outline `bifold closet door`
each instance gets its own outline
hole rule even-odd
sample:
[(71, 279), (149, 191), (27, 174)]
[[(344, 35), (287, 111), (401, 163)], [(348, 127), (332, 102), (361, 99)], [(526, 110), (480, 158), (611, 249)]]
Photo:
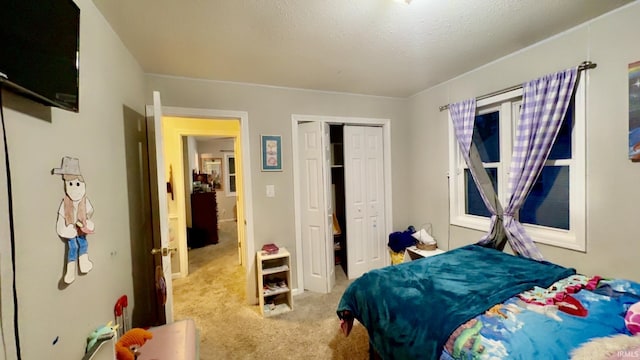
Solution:
[(382, 127), (367, 126), (349, 126), (344, 126), (345, 188), (345, 195), (347, 226), (347, 252), (348, 274), (349, 279), (357, 278), (369, 270), (385, 266), (386, 247), (385, 220), (384, 187), (383, 132)]
[(303, 279), (305, 289), (316, 292), (329, 293), (335, 284), (335, 271), (333, 251), (332, 218), (332, 208), (330, 194), (331, 179), (330, 178), (328, 128), (328, 124), (314, 121), (312, 122), (298, 124), (298, 140), (300, 179), (301, 228), (303, 263)]

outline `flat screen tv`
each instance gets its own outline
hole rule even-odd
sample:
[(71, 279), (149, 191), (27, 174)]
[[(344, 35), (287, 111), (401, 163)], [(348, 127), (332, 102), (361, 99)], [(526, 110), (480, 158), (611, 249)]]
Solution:
[(72, 0), (0, 0), (0, 82), (7, 88), (49, 106), (53, 106), (76, 112), (79, 110), (78, 90), (79, 86), (79, 24), (80, 10)]

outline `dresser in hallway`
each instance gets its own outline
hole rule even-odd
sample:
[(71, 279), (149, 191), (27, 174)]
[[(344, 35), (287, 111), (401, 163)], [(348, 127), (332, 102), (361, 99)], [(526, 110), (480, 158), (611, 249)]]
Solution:
[(192, 243), (195, 244), (197, 243), (203, 245), (214, 244), (218, 244), (218, 230), (217, 207), (216, 194), (215, 190), (210, 192), (191, 193), (191, 200), (192, 232)]

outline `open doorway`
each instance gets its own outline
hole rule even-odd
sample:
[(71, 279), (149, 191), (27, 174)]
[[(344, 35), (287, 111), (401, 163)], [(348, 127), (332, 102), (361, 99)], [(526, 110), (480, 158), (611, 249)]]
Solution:
[[(178, 229), (186, 234), (188, 268), (185, 275), (173, 279), (174, 320), (189, 318), (195, 320), (200, 328), (207, 329), (208, 321), (220, 307), (220, 303), (235, 301), (237, 306), (244, 305), (246, 296), (244, 268), (240, 262), (241, 256), (238, 244), (237, 202), (238, 188), (236, 184), (236, 136), (191, 133), (181, 136), (181, 153), (183, 169), (184, 188), (180, 189), (185, 201), (185, 229)], [(225, 288), (224, 293), (219, 290)]]
[[(143, 216), (147, 221), (132, 219), (131, 223), (141, 225), (132, 230), (132, 261), (138, 270), (134, 272), (135, 312), (144, 312), (136, 323), (145, 326), (173, 322), (173, 299), (170, 280), (188, 274), (188, 250), (186, 232), (186, 205), (184, 189), (192, 180), (185, 181), (184, 174), (187, 161), (183, 161), (182, 136), (222, 136), (234, 139), (233, 157), (226, 157), (234, 162), (237, 198), (235, 227), (231, 233), (237, 238), (233, 245), (233, 263), (238, 273), (238, 286), (249, 290), (254, 287), (251, 258), (247, 255), (254, 253), (252, 216), (251, 178), (242, 174), (250, 174), (250, 154), (248, 142), (241, 139), (249, 139), (247, 112), (169, 107), (161, 107), (158, 93), (154, 93), (154, 106), (146, 106), (147, 117), (125, 110), (125, 136), (127, 147), (127, 173), (132, 175), (128, 182), (131, 214), (138, 215), (139, 209), (155, 208), (154, 215)], [(164, 301), (158, 289), (158, 269), (150, 260), (158, 257), (152, 255), (159, 245), (166, 251), (166, 268), (163, 260), (167, 291)], [(164, 222), (165, 226), (167, 244), (160, 245), (160, 232), (154, 229)], [(238, 304), (250, 304), (254, 300), (244, 296), (238, 300)], [(151, 220), (155, 225), (146, 226)], [(164, 216), (158, 216), (162, 211), (164, 207)], [(173, 238), (172, 243), (168, 243), (169, 237)]]
[[(226, 243), (231, 243), (237, 253), (238, 264), (241, 264), (240, 246), (234, 246), (238, 243), (237, 216), (237, 202), (235, 136), (195, 135), (191, 136), (182, 136), (182, 147), (184, 188), (186, 232), (188, 263), (188, 275), (215, 259), (220, 253), (214, 249), (196, 250), (201, 248), (221, 244), (218, 248), (230, 246)], [(202, 254), (213, 252), (214, 256), (210, 257)]]
[[(233, 148), (223, 150), (234, 150), (234, 160), (241, 165), (242, 161), (237, 150), (241, 142), (239, 121), (234, 119), (204, 119), (169, 116), (163, 116), (163, 129), (165, 165), (168, 174), (168, 191), (172, 192), (167, 198), (167, 203), (169, 222), (170, 246), (178, 250), (172, 258), (172, 278), (177, 279), (187, 277), (189, 273), (188, 260), (188, 237), (187, 228), (198, 230), (193, 237), (205, 244), (217, 244), (217, 222), (218, 216), (217, 195), (221, 194), (223, 180), (221, 176), (223, 156), (218, 150), (215, 154), (211, 152), (198, 154), (196, 143), (182, 140), (191, 137), (222, 137), (231, 139)], [(191, 214), (191, 220), (197, 222), (195, 229), (187, 223), (187, 214), (193, 211), (192, 201), (198, 202), (200, 211)], [(242, 233), (243, 227), (238, 227), (238, 248), (241, 253), (244, 247)], [(233, 198), (237, 200), (242, 198), (242, 186), (236, 181), (237, 193)], [(237, 201), (238, 214), (242, 216), (244, 207)], [(239, 252), (238, 263), (243, 264), (244, 256)]]
[(223, 136), (197, 136), (183, 136), (182, 141), (184, 172), (184, 187), (187, 242), (187, 246), (190, 250), (210, 245), (218, 244), (220, 240), (219, 231), (223, 228), (235, 232), (232, 236), (237, 239), (237, 194), (235, 162), (236, 157), (234, 149), (235, 137)]
[[(198, 319), (205, 302), (219, 295), (218, 290), (227, 283), (235, 284), (233, 297), (229, 292), (228, 300), (234, 299), (239, 304), (247, 304), (246, 288), (248, 273), (246, 265), (245, 226), (248, 206), (243, 200), (248, 178), (242, 177), (246, 165), (241, 119), (229, 118), (210, 118), (171, 116), (163, 111), (162, 125), (163, 145), (168, 183), (167, 189), (172, 190), (171, 196), (166, 197), (169, 222), (170, 246), (178, 250), (172, 258), (173, 306), (176, 319), (187, 317)], [(225, 278), (226, 283), (213, 288), (209, 286), (219, 280), (222, 273), (228, 274)], [(221, 143), (207, 144), (207, 139), (228, 140)], [(235, 189), (235, 194), (227, 198), (224, 185), (228, 190)], [(229, 201), (233, 204), (227, 207), (218, 206), (218, 202), (225, 203)], [(233, 175), (233, 185), (225, 175)], [(199, 321), (205, 327), (206, 315)], [(188, 224), (187, 212), (191, 214), (191, 223)], [(197, 233), (204, 233), (201, 239), (197, 239)], [(195, 246), (198, 241), (207, 246)], [(234, 220), (221, 222), (218, 228), (218, 220)], [(188, 228), (194, 231), (188, 236)]]
[[(227, 136), (235, 138), (234, 146), (236, 178), (236, 190), (237, 196), (236, 207), (238, 243), (237, 262), (241, 264), (243, 268), (245, 293), (250, 294), (255, 291), (256, 281), (254, 273), (255, 261), (255, 248), (253, 232), (253, 217), (251, 173), (251, 167), (249, 137), (249, 121), (247, 112), (239, 111), (169, 107), (162, 106), (162, 137), (165, 141), (163, 146), (165, 158), (164, 166), (167, 179), (171, 179), (171, 170), (173, 165), (177, 174), (184, 174), (181, 146), (182, 136)], [(173, 257), (178, 258), (182, 265), (177, 271), (171, 270), (172, 278), (179, 278), (187, 268), (187, 256), (181, 255), (187, 252), (186, 231), (177, 231), (178, 246), (182, 249), (182, 254)], [(181, 214), (185, 214), (185, 195), (178, 192), (173, 203), (168, 204), (169, 212), (173, 211), (171, 207), (176, 206), (175, 212), (178, 216), (176, 229), (186, 229), (186, 222)], [(177, 175), (174, 179), (176, 189), (183, 188), (184, 179)], [(254, 304), (256, 299), (252, 296), (246, 296), (243, 304)], [(168, 156), (166, 148), (170, 140), (175, 151), (171, 152), (172, 156)], [(159, 103), (159, 99), (154, 97), (154, 103)], [(159, 94), (153, 94), (159, 98)]]

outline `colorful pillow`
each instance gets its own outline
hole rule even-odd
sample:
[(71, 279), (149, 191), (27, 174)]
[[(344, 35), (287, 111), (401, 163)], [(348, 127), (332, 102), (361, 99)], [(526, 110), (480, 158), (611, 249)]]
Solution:
[(640, 333), (640, 301), (630, 306), (625, 316), (625, 324), (628, 330), (634, 335)]

